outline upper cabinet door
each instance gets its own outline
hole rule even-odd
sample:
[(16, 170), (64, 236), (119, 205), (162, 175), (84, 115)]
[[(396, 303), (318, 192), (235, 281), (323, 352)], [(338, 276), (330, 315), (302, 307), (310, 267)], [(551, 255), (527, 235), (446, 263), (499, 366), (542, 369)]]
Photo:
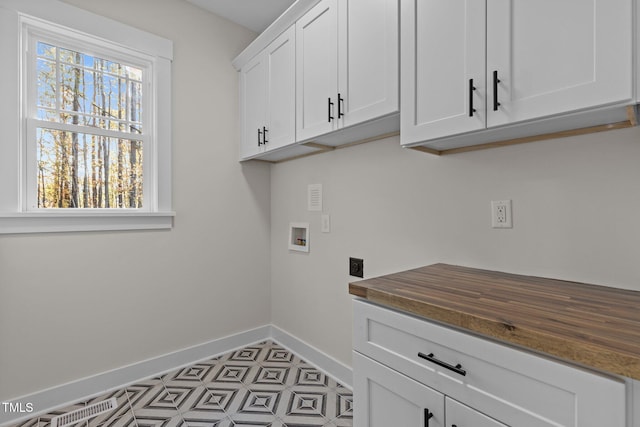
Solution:
[(244, 159), (252, 157), (264, 151), (264, 138), (263, 134), (266, 124), (265, 120), (266, 116), (267, 94), (266, 63), (265, 65), (264, 55), (258, 55), (243, 67), (240, 74), (241, 118), (242, 128), (240, 158)]
[(267, 118), (267, 134), (265, 138), (267, 150), (279, 148), (295, 142), (295, 32), (296, 27), (292, 26), (267, 47), (266, 58), (268, 97), (266, 114)]
[(337, 86), (337, 61), (338, 57), (337, 48), (337, 0), (323, 0), (296, 22), (296, 97), (297, 101), (296, 114), (297, 140), (302, 141), (329, 132), (337, 128)]
[(610, 104), (630, 102), (633, 96), (632, 69), (632, 23), (633, 15), (632, 0), (487, 0), (487, 85), (489, 89), (488, 106), (488, 127)]
[(398, 0), (340, 0), (338, 13), (339, 25), (339, 38), (338, 42), (340, 74), (338, 91), (340, 98), (341, 126), (348, 126), (398, 112), (399, 106), (399, 31)]
[(402, 108), (401, 121), (401, 139), (404, 144), (483, 129), (486, 125), (485, 50), (485, 0), (402, 0), (401, 95)]

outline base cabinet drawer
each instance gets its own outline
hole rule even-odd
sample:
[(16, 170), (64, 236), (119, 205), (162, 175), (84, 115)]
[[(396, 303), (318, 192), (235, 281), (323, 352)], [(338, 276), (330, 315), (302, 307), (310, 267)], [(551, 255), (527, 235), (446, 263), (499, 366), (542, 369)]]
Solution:
[[(508, 426), (521, 427), (626, 427), (626, 385), (624, 381), (553, 360), (416, 317), (360, 300), (354, 300), (354, 328), (353, 345), (355, 351), (450, 398)], [(358, 376), (357, 367), (354, 362), (354, 377)]]

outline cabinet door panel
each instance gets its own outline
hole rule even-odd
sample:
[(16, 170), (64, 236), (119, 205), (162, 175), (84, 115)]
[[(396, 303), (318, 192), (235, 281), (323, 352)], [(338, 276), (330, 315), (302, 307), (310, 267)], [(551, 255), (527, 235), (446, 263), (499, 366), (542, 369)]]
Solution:
[[(337, 125), (337, 20), (337, 0), (323, 0), (296, 23), (296, 62), (297, 114), (296, 118), (297, 134), (297, 141), (305, 140), (334, 130)], [(329, 97), (334, 102), (332, 113), (334, 119), (329, 122)]]
[[(414, 427), (426, 426), (433, 427), (444, 427), (444, 395), (378, 363), (354, 351), (353, 355), (354, 377), (354, 427), (387, 427), (391, 426)], [(425, 410), (434, 415), (425, 423)]]
[[(630, 0), (487, 0), (487, 86), (491, 88), (489, 95), (491, 108), (488, 117), (488, 126), (493, 126), (603, 105), (630, 101), (633, 93), (631, 31), (632, 5)], [(498, 71), (498, 111), (493, 111), (493, 71)]]
[(267, 124), (265, 120), (267, 91), (266, 84), (266, 71), (264, 55), (260, 54), (246, 65), (241, 71), (241, 84), (240, 82), (242, 114), (241, 158), (248, 158), (260, 153), (263, 149), (264, 145), (258, 145), (258, 130)]
[[(402, 0), (402, 99), (402, 144), (477, 130), (485, 128), (485, 2), (476, 0)], [(469, 79), (472, 79), (475, 89), (470, 99)], [(470, 101), (475, 106), (476, 111), (470, 118)]]
[(340, 38), (338, 43), (340, 72), (339, 77), (339, 91), (344, 100), (344, 116), (342, 124), (348, 126), (393, 113), (398, 111), (399, 105), (399, 33), (398, 0), (344, 0), (339, 3), (339, 18)]
[(295, 142), (295, 28), (291, 27), (271, 44), (267, 49), (266, 58), (268, 70), (268, 100), (267, 111), (268, 121), (267, 150), (278, 148)]
[(445, 407), (447, 426), (452, 427), (507, 427), (507, 426), (472, 409), (450, 398), (445, 398)]

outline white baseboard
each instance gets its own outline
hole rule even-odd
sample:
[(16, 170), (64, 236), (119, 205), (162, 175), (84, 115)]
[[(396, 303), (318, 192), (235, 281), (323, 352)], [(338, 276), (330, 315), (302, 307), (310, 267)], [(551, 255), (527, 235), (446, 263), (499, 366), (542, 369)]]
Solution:
[(49, 412), (53, 409), (70, 405), (84, 399), (95, 397), (121, 388), (147, 378), (153, 377), (183, 367), (268, 339), (272, 339), (335, 379), (347, 387), (352, 388), (352, 372), (350, 368), (300, 339), (273, 325), (267, 325), (232, 335), (105, 372), (10, 400), (14, 404), (21, 404), (21, 408), (32, 407), (33, 411), (29, 413), (11, 412), (5, 409), (5, 402), (0, 403), (0, 427), (6, 427)]
[(271, 338), (306, 361), (310, 363), (338, 381), (345, 386), (352, 389), (353, 379), (352, 369), (316, 348), (272, 324)]
[(112, 370), (44, 390), (14, 399), (9, 402), (20, 403), (24, 409), (29, 402), (34, 411), (30, 413), (8, 412), (4, 407), (0, 405), (0, 427), (4, 427), (48, 412), (52, 409), (71, 405), (88, 397), (95, 397), (134, 383), (138, 381), (159, 375), (181, 367), (185, 367), (197, 362), (270, 338), (271, 332), (271, 325), (266, 325), (261, 327), (218, 339)]

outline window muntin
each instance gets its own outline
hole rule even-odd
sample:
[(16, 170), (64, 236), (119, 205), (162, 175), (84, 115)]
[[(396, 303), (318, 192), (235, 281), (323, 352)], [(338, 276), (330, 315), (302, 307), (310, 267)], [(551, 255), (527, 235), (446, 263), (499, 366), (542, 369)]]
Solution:
[[(149, 210), (147, 177), (151, 166), (149, 161), (148, 112), (149, 93), (144, 89), (151, 75), (151, 64), (132, 61), (122, 55), (102, 48), (79, 46), (33, 31), (27, 39), (33, 53), (28, 60), (27, 111), (26, 189), (27, 210), (35, 211), (68, 209), (105, 210)], [(100, 54), (88, 53), (99, 50)]]

